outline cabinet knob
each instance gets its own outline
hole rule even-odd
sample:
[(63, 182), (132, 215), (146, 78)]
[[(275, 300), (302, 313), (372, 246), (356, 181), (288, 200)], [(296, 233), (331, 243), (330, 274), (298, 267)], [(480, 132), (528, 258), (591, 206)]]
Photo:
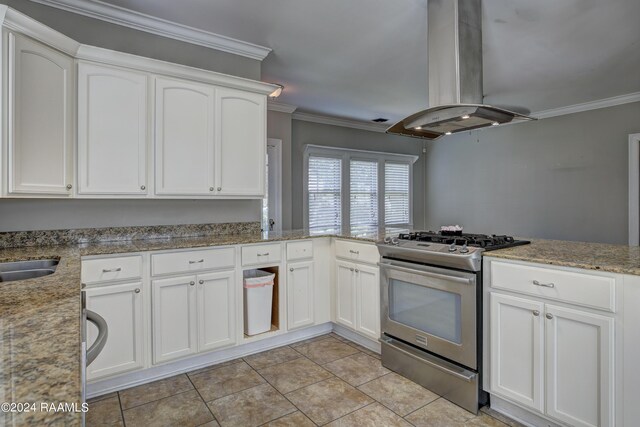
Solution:
[(143, 184), (140, 188), (141, 190), (145, 190), (146, 188), (145, 184), (144, 186)]
[(199, 280), (199, 284), (204, 284), (204, 280), (200, 279), (202, 280)]
[(69, 183), (66, 187), (67, 191), (68, 190), (72, 189), (72, 185), (70, 184)]
[(136, 288), (134, 292), (137, 294), (138, 294), (142, 291), (138, 288)]
[(196, 285), (195, 284), (195, 281), (191, 281), (190, 284), (192, 286)]
[(548, 313), (544, 316), (548, 319), (553, 319), (553, 315), (550, 313)]
[(539, 310), (533, 310), (532, 312), (534, 316), (539, 316), (540, 313)]
[(354, 268), (350, 268), (350, 271), (353, 272), (354, 270)]
[(213, 192), (214, 191), (214, 187), (210, 187), (209, 190), (209, 191)]
[(294, 268), (290, 268), (289, 271), (292, 272), (294, 271)]
[(217, 191), (221, 191), (223, 189), (221, 187), (217, 187)]
[(359, 269), (355, 269), (355, 272), (358, 273), (359, 273)]

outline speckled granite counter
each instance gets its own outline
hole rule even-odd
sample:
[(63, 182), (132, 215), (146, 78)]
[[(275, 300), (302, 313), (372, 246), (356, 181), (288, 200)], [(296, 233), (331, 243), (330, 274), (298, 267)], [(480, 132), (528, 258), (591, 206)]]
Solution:
[[(0, 402), (56, 403), (79, 403), (81, 399), (81, 307), (80, 260), (81, 256), (243, 244), (322, 237), (339, 237), (367, 241), (376, 241), (387, 233), (397, 233), (397, 229), (343, 234), (312, 234), (299, 230), (282, 233), (250, 233), (197, 237), (123, 241), (62, 246), (36, 246), (17, 248), (0, 249), (0, 262), (17, 260), (57, 258), (60, 262), (54, 274), (36, 279), (5, 283), (0, 286)], [(0, 413), (0, 425), (80, 425), (81, 413), (35, 411), (23, 413)]]
[(634, 275), (640, 275), (640, 247), (621, 245), (550, 240), (537, 240), (533, 239), (531, 244), (493, 251), (485, 253), (486, 256), (545, 264)]

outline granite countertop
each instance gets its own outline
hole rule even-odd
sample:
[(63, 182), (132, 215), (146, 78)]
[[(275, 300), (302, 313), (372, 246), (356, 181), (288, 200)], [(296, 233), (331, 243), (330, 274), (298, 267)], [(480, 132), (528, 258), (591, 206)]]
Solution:
[(40, 246), (0, 249), (0, 262), (20, 260), (53, 258), (61, 260), (54, 274), (40, 278), (6, 283), (0, 285), (0, 402), (23, 402), (36, 403), (38, 410), (34, 412), (12, 413), (0, 413), (0, 425), (45, 425), (58, 424), (68, 426), (81, 425), (81, 414), (72, 412), (39, 412), (39, 403), (81, 403), (81, 304), (80, 261), (82, 256), (244, 244), (322, 237), (339, 237), (372, 242), (397, 231), (389, 229), (346, 233), (311, 234), (307, 231), (299, 230), (277, 233), (246, 233), (197, 237), (136, 240), (56, 246)]
[(531, 244), (487, 252), (485, 256), (552, 265), (562, 266), (624, 274), (640, 275), (640, 247), (624, 245), (550, 240), (526, 239), (531, 240)]

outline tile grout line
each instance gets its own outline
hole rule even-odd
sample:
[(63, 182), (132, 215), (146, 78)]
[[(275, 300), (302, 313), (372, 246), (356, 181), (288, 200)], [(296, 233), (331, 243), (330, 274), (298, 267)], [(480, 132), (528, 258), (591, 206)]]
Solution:
[(120, 410), (123, 427), (126, 427), (126, 423), (124, 415), (124, 411), (122, 407), (122, 404), (119, 391), (118, 393), (117, 391), (116, 394), (118, 399)]
[(212, 416), (215, 421), (220, 425), (220, 423), (211, 409), (200, 393), (200, 392), (192, 381), (188, 374), (185, 374), (191, 384), (203, 403), (205, 404), (205, 406)]
[(182, 391), (166, 396), (136, 405), (130, 407), (125, 409), (121, 407), (123, 412), (129, 410), (133, 409), (138, 408), (147, 404), (157, 402), (164, 399), (176, 396), (181, 394), (186, 393), (193, 390), (189, 389), (191, 390), (186, 390)]

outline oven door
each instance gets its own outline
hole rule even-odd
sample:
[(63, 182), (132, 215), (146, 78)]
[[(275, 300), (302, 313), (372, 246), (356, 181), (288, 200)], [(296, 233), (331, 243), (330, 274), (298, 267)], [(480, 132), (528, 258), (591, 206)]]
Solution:
[(476, 274), (398, 261), (385, 260), (380, 263), (381, 291), (381, 324), (383, 333), (422, 348), (472, 369), (477, 369), (476, 292)]

